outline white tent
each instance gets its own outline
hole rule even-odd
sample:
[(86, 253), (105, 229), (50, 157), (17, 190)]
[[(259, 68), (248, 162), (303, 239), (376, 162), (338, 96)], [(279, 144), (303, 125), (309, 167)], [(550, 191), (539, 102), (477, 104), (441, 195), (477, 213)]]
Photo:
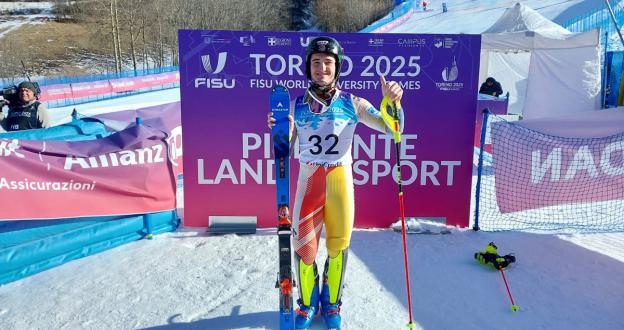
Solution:
[(572, 33), (542, 16), (534, 10), (517, 2), (513, 7), (508, 8), (498, 21), (482, 34), (480, 82), (490, 76), (501, 82), (504, 92), (510, 92), (509, 113), (521, 114), (526, 118), (548, 117), (584, 111), (599, 109), (601, 80), (600, 63), (599, 30), (582, 33)]

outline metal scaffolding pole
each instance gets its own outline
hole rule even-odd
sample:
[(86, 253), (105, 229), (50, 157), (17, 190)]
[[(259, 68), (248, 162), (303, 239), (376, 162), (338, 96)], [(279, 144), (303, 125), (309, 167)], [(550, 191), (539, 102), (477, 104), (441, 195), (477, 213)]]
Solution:
[(610, 3), (609, 0), (605, 0), (607, 8), (609, 12), (614, 25), (618, 34), (623, 47), (624, 47), (624, 39), (622, 35), (615, 16)]

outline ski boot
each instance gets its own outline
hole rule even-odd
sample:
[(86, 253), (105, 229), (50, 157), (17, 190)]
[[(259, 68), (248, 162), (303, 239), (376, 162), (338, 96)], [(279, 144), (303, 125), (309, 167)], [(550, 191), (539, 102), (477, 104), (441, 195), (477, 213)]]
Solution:
[(347, 255), (347, 249), (340, 252), (335, 258), (328, 258), (325, 264), (322, 292), (320, 297), (321, 303), (321, 313), (328, 329), (340, 329), (341, 323), (340, 307), (341, 305), (341, 294), (343, 281), (346, 267)]
[(299, 293), (300, 299), (296, 300), (300, 307), (296, 310), (295, 323), (295, 329), (308, 329), (319, 309), (319, 292), (318, 273), (316, 263), (307, 266), (298, 256), (296, 256), (299, 279)]
[(322, 304), (321, 311), (323, 317), (325, 321), (326, 326), (328, 330), (336, 330), (340, 329), (341, 323), (341, 318), (340, 311), (341, 301), (336, 302), (338, 303), (332, 304), (328, 303)]

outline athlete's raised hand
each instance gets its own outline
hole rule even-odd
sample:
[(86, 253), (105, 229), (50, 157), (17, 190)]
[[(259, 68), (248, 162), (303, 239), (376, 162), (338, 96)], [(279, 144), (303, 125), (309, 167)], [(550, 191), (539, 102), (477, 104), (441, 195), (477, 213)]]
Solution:
[(399, 83), (395, 81), (386, 81), (385, 77), (381, 74), (380, 79), (382, 91), (383, 96), (388, 98), (391, 102), (396, 102), (401, 100), (403, 94), (403, 90)]

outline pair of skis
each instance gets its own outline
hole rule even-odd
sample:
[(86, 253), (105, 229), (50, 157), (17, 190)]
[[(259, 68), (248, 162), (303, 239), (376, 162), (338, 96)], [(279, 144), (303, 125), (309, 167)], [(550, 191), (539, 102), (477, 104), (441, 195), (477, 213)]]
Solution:
[(294, 329), (293, 289), (295, 286), (292, 270), (292, 254), (291, 246), (292, 226), (290, 217), (289, 202), (290, 191), (289, 174), (290, 147), (289, 130), (290, 97), (287, 88), (278, 84), (270, 93), (270, 109), (276, 121), (271, 131), (274, 152), (278, 223), (277, 230), (279, 245), (279, 269), (276, 286), (279, 290), (279, 306), (280, 330), (289, 330)]

